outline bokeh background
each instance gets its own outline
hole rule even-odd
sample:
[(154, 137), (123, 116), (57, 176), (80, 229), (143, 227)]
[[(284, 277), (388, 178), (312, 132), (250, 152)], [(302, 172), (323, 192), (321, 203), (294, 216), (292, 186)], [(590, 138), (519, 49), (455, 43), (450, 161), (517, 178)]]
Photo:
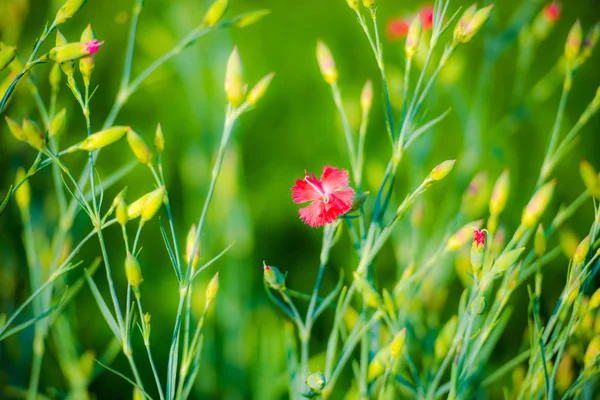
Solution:
[[(130, 125), (150, 142), (159, 121), (166, 137), (165, 172), (180, 239), (198, 218), (206, 194), (213, 157), (220, 136), (226, 104), (223, 87), (226, 60), (234, 45), (238, 45), (247, 81), (252, 84), (271, 70), (277, 74), (265, 98), (236, 125), (201, 244), (201, 260), (208, 260), (235, 239), (236, 245), (204, 274), (195, 287), (197, 313), (203, 308), (204, 287), (215, 271), (221, 274), (221, 291), (206, 324), (202, 368), (193, 398), (253, 399), (286, 399), (285, 357), (282, 340), (283, 315), (269, 303), (262, 285), (262, 260), (288, 272), (288, 286), (307, 293), (313, 288), (322, 232), (300, 223), (289, 189), (305, 170), (319, 172), (324, 163), (349, 168), (341, 126), (327, 85), (322, 81), (315, 58), (316, 39), (327, 42), (336, 60), (346, 109), (355, 133), (359, 122), (359, 93), (366, 79), (372, 78), (377, 95), (382, 87), (369, 44), (344, 0), (232, 0), (228, 16), (265, 7), (273, 12), (255, 25), (242, 29), (222, 30), (206, 36), (154, 73), (124, 107), (115, 123)], [(377, 262), (379, 287), (392, 287), (395, 270), (406, 268), (407, 254), (415, 252), (419, 261), (438, 244), (458, 206), (464, 189), (474, 174), (485, 169), (491, 184), (504, 168), (511, 169), (512, 189), (503, 223), (513, 230), (533, 189), (557, 109), (561, 81), (549, 85), (547, 97), (524, 108), (515, 92), (516, 46), (508, 47), (491, 70), (481, 73), (489, 38), (506, 28), (515, 9), (525, 3), (538, 13), (543, 1), (503, 0), (496, 5), (489, 27), (471, 43), (458, 49), (426, 102), (428, 119), (451, 107), (451, 116), (415, 144), (404, 159), (393, 202), (401, 201), (408, 189), (417, 185), (433, 166), (446, 159), (458, 158), (457, 172), (425, 196), (423, 228), (419, 234), (423, 246), (412, 248), (405, 224)], [(93, 126), (98, 129), (114, 101), (121, 74), (132, 1), (91, 1), (61, 29), (68, 39), (75, 41), (89, 22), (104, 45), (97, 55), (93, 82), (99, 86), (91, 104)], [(155, 220), (143, 232), (141, 261), (144, 272), (143, 295), (153, 321), (152, 338), (156, 361), (164, 375), (178, 297), (176, 281)], [(146, 0), (139, 24), (133, 67), (133, 77), (201, 22), (210, 0), (155, 1)], [(19, 212), (13, 201), (0, 217), (0, 312), (9, 314), (30, 294)], [(16, 45), (24, 58), (44, 25), (61, 5), (60, 1), (0, 0), (0, 40)], [(556, 64), (563, 51), (565, 37), (573, 22), (580, 17), (585, 33), (600, 17), (598, 0), (564, 1), (561, 17), (552, 33), (535, 51), (533, 63), (524, 80), (525, 94)], [(584, 189), (578, 171), (581, 158), (600, 168), (600, 119), (596, 116), (584, 129), (577, 147), (555, 172), (559, 183), (552, 207), (574, 200)], [(111, 335), (86, 287), (67, 311), (77, 336), (78, 349), (102, 353)], [(0, 345), (0, 387), (27, 387), (33, 334), (31, 328)], [(32, 178), (32, 211), (40, 255), (48, 251), (56, 219), (56, 204), (49, 170)], [(367, 136), (366, 190), (376, 191), (390, 154), (380, 97), (376, 95)], [(561, 133), (571, 126), (593, 97), (600, 81), (597, 53), (578, 71)], [(35, 155), (26, 145), (16, 142), (3, 122), (0, 128), (0, 193), (4, 192), (14, 180), (16, 168), (30, 166)], [(526, 325), (527, 292), (520, 290), (515, 299), (517, 310), (498, 346), (495, 362), (502, 362), (520, 346)], [(401, 99), (403, 41), (393, 42), (383, 35), (384, 53), (396, 110)], [(426, 304), (446, 317), (456, 309), (461, 288), (451, 259), (435, 267), (448, 277), (444, 296)], [(565, 279), (567, 259), (564, 255), (545, 269), (544, 314), (551, 311)], [(351, 272), (357, 261), (345, 236), (334, 250), (323, 288), (332, 288), (342, 267)], [(89, 390), (101, 398), (130, 398), (130, 384), (105, 371), (94, 380)], [(47, 395), (60, 397), (64, 382), (50, 339), (40, 386)], [(83, 137), (85, 124), (66, 86), (61, 92), (58, 105), (68, 109), (69, 123), (63, 143), (74, 143)], [(127, 184), (130, 200), (152, 188), (152, 176), (141, 165), (107, 193), (108, 198)], [(388, 19), (414, 13), (426, 2), (381, 0), (379, 10), (382, 35)], [(593, 210), (590, 203), (576, 214), (562, 234), (564, 244), (587, 235)], [(98, 165), (102, 177), (133, 158), (124, 142), (103, 153)], [(6, 113), (13, 118), (40, 118), (28, 93), (21, 84)], [(106, 233), (114, 265), (119, 266), (124, 255), (120, 233), (115, 227)], [(326, 315), (316, 326), (313, 355), (323, 350), (332, 315)], [(33, 73), (44, 99), (49, 99), (48, 66), (39, 66)], [(89, 222), (79, 215), (73, 231), (76, 239), (89, 231)], [(100, 253), (95, 244), (85, 245), (78, 258), (89, 261)], [(119, 371), (130, 372), (122, 354), (111, 365)], [(114, 272), (123, 297), (125, 280), (122, 269), (115, 267)], [(477, 101), (478, 80), (484, 81), (483, 101)], [(150, 383), (151, 375), (140, 356), (144, 379)], [(107, 287), (101, 273), (95, 276), (101, 290)], [(84, 158), (73, 157), (72, 168), (80, 168)], [(142, 338), (136, 338), (135, 352), (143, 352)], [(452, 0), (451, 11), (468, 3)]]

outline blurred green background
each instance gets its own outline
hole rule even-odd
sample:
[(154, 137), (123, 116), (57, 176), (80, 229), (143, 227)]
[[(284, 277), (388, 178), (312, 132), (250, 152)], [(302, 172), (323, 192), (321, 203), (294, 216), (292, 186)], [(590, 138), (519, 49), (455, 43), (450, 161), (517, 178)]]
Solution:
[[(305, 169), (318, 173), (325, 163), (349, 168), (341, 126), (328, 86), (323, 82), (315, 58), (316, 39), (326, 41), (336, 59), (345, 106), (355, 133), (361, 116), (358, 100), (364, 80), (372, 78), (377, 94), (382, 90), (378, 71), (366, 38), (344, 0), (325, 1), (232, 0), (227, 16), (263, 8), (273, 12), (251, 27), (212, 32), (155, 72), (123, 108), (115, 123), (130, 125), (150, 142), (159, 121), (166, 137), (165, 172), (180, 240), (198, 219), (206, 194), (214, 152), (218, 146), (226, 104), (223, 87), (226, 60), (234, 45), (239, 47), (246, 79), (251, 85), (271, 70), (277, 74), (265, 98), (236, 125), (201, 244), (201, 263), (235, 240), (236, 244), (228, 254), (205, 272), (195, 287), (198, 314), (203, 306), (205, 284), (219, 270), (222, 290), (206, 324), (202, 368), (193, 398), (254, 399), (286, 399), (285, 357), (282, 340), (283, 317), (267, 299), (262, 285), (262, 260), (289, 273), (287, 286), (309, 293), (316, 277), (322, 232), (300, 223), (289, 190)], [(521, 102), (515, 95), (516, 46), (501, 54), (493, 69), (480, 76), (487, 40), (507, 27), (516, 8), (527, 3), (537, 13), (544, 4), (540, 1), (503, 0), (496, 5), (489, 27), (471, 43), (460, 47), (427, 100), (427, 120), (452, 107), (450, 116), (413, 146), (403, 161), (393, 202), (401, 201), (408, 189), (416, 186), (436, 164), (446, 159), (458, 158), (457, 172), (425, 195), (424, 224), (419, 236), (424, 244), (411, 250), (406, 226), (400, 227), (395, 248), (387, 246), (377, 263), (378, 287), (394, 287), (393, 273), (404, 268), (410, 251), (420, 260), (437, 245), (456, 210), (467, 183), (475, 173), (486, 169), (491, 184), (504, 168), (511, 169), (512, 189), (503, 221), (511, 233), (519, 221), (522, 208), (531, 195), (557, 109), (561, 82), (556, 82), (546, 100), (512, 113)], [(121, 74), (132, 1), (89, 1), (75, 18), (60, 28), (70, 41), (75, 41), (89, 22), (104, 45), (97, 55), (93, 82), (99, 86), (92, 102), (92, 125), (98, 130), (114, 101)], [(152, 314), (152, 344), (163, 381), (178, 297), (176, 280), (164, 249), (156, 220), (143, 231), (141, 261), (145, 279), (142, 288), (146, 309)], [(140, 20), (133, 66), (134, 77), (201, 22), (210, 0), (146, 1)], [(0, 217), (0, 311), (9, 314), (30, 294), (18, 209), (13, 201)], [(59, 7), (62, 1), (0, 0), (0, 40), (18, 46), (21, 57), (27, 57), (37, 35)], [(562, 53), (566, 34), (576, 18), (580, 18), (585, 32), (600, 19), (600, 8), (596, 0), (564, 1), (560, 22), (537, 50), (530, 70), (525, 78), (525, 93), (556, 64)], [(600, 120), (596, 116), (584, 129), (578, 146), (557, 169), (558, 185), (553, 207), (574, 200), (584, 189), (578, 171), (581, 158), (600, 168)], [(384, 55), (397, 112), (401, 98), (401, 72), (404, 63), (402, 42), (389, 41), (383, 33), (387, 20), (416, 12), (425, 2), (381, 0), (379, 10)], [(69, 310), (81, 349), (102, 353), (111, 335), (86, 287)], [(33, 195), (32, 212), (40, 254), (47, 252), (56, 222), (56, 202), (50, 172), (45, 170), (31, 179)], [(27, 387), (33, 334), (32, 328), (0, 344), (0, 386)], [(366, 189), (375, 192), (390, 155), (380, 97), (376, 95), (367, 135)], [(572, 126), (593, 97), (600, 81), (597, 53), (577, 73), (561, 133)], [(14, 180), (16, 168), (30, 166), (35, 155), (29, 147), (14, 140), (3, 122), (0, 127), (0, 191), (2, 195)], [(357, 261), (345, 236), (334, 250), (323, 286), (326, 290), (334, 286), (340, 267), (352, 271)], [(563, 256), (545, 270), (545, 313), (551, 311), (565, 279), (567, 258)], [(41, 389), (58, 398), (65, 385), (50, 340), (42, 371)], [(105, 371), (92, 384), (90, 390), (100, 398), (130, 398), (130, 384)], [(85, 135), (84, 122), (66, 86), (60, 91), (59, 106), (68, 109), (69, 124), (63, 143), (67, 146)], [(153, 188), (153, 180), (147, 169), (140, 166), (106, 194), (108, 200), (127, 184), (129, 201)], [(526, 313), (517, 312), (499, 346), (497, 361), (501, 362), (520, 345), (526, 326)], [(106, 233), (120, 296), (125, 294), (122, 239), (116, 226)], [(99, 176), (105, 176), (133, 158), (123, 142), (102, 153), (99, 163)], [(40, 118), (23, 83), (5, 112), (12, 118)], [(438, 266), (448, 277), (447, 307), (437, 310), (445, 317), (456, 311), (460, 286), (450, 260)], [(567, 225), (570, 233), (582, 239), (588, 232), (593, 209), (589, 203)], [(331, 315), (327, 315), (316, 326), (312, 354), (322, 351), (331, 325)], [(36, 67), (33, 75), (44, 99), (49, 99), (48, 65)], [(77, 257), (89, 263), (100, 252), (92, 240)], [(75, 239), (89, 232), (89, 221), (80, 214), (74, 227)], [(130, 375), (125, 358), (120, 354), (111, 366)], [(478, 79), (487, 87), (482, 103), (475, 100)], [(474, 112), (480, 117), (470, 137), (465, 133)], [(139, 357), (145, 382), (152, 379), (144, 357)], [(85, 160), (75, 155), (66, 162), (77, 170)], [(95, 275), (99, 287), (107, 293), (102, 269)], [(499, 125), (505, 114), (518, 115), (510, 124)], [(136, 354), (144, 351), (141, 337), (134, 340)], [(451, 1), (451, 11), (470, 3)], [(527, 302), (526, 292), (520, 291), (515, 301)]]

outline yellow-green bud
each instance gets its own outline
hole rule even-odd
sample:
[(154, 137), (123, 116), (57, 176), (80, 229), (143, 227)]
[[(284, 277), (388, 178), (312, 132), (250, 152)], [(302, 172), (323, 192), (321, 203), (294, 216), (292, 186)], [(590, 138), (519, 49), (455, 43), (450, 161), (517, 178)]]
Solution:
[(238, 28), (243, 28), (253, 24), (271, 13), (271, 10), (265, 9), (246, 13), (233, 18), (233, 25)]
[(66, 108), (64, 108), (56, 114), (52, 120), (49, 130), (49, 137), (56, 137), (62, 131), (66, 124)]
[(227, 64), (225, 80), (225, 91), (227, 99), (234, 108), (238, 106), (243, 102), (245, 94), (242, 73), (242, 66), (239, 52), (236, 45), (233, 50), (228, 60)]
[[(60, 67), (65, 74), (66, 75), (70, 77), (72, 77), (74, 69), (74, 61), (69, 60), (65, 62), (59, 63)], [(56, 32), (55, 46), (56, 48), (61, 47), (68, 44), (68, 42), (65, 36), (58, 30)]]
[(141, 215), (141, 221), (145, 222), (153, 218), (155, 214), (159, 211), (163, 203), (164, 199), (165, 189), (163, 185), (148, 194), (148, 196), (142, 208)]
[(122, 197), (120, 197), (116, 205), (116, 218), (119, 224), (123, 226), (125, 226), (129, 220), (127, 210), (127, 205), (125, 201)]
[(599, 307), (600, 307), (600, 288), (596, 290), (590, 298), (588, 305), (588, 309), (591, 310), (593, 310)]
[(24, 118), (22, 123), (23, 133), (26, 141), (35, 148), (40, 151), (43, 151), (46, 147), (46, 139), (44, 134), (36, 123), (26, 118)]
[(26, 139), (23, 132), (23, 128), (15, 121), (8, 117), (5, 117), (8, 126), (11, 133), (17, 140), (21, 141), (25, 141)]
[(457, 250), (466, 244), (469, 240), (473, 238), (473, 233), (475, 229), (480, 229), (483, 223), (482, 219), (469, 222), (462, 227), (454, 234), (449, 238), (446, 244), (446, 249), (451, 252)]
[(347, 3), (350, 8), (356, 11), (359, 9), (359, 1), (357, 0), (346, 0)]
[(486, 299), (482, 296), (474, 300), (470, 307), (470, 311), (472, 314), (481, 315), (485, 311), (486, 305)]
[(377, 7), (377, 4), (376, 0), (362, 0), (363, 4), (364, 7), (368, 9), (373, 9)]
[(422, 24), (420, 15), (416, 15), (410, 25), (407, 35), (405, 45), (405, 53), (407, 58), (410, 59), (415, 55), (419, 45), (421, 37), (422, 31)]
[(523, 211), (522, 217), (522, 221), (521, 221), (525, 228), (529, 228), (534, 226), (545, 211), (550, 202), (553, 194), (556, 181), (552, 180), (541, 187), (534, 195)]
[(474, 272), (478, 273), (482, 269), (484, 257), (486, 246), (486, 240), (487, 232), (484, 230), (476, 230), (474, 234), (475, 239), (472, 243), (471, 254), (471, 264)]
[(145, 398), (145, 397), (142, 391), (136, 386), (135, 386), (133, 390), (133, 397), (132, 395), (133, 400), (144, 400)]
[(74, 16), (74, 15), (84, 4), (87, 0), (67, 0), (64, 4), (59, 10), (56, 15), (54, 23), (58, 25), (63, 23)]
[(583, 264), (590, 249), (590, 236), (588, 235), (580, 242), (576, 249), (575, 253), (573, 257), (573, 261), (574, 265), (576, 265)]
[(210, 7), (207, 12), (204, 19), (204, 26), (208, 28), (212, 28), (219, 22), (220, 22), (224, 15), (227, 10), (229, 4), (229, 0), (216, 0)]
[(15, 58), (16, 54), (16, 47), (12, 46), (7, 46), (0, 42), (0, 71), (4, 70), (12, 61)]
[(264, 278), (268, 285), (274, 290), (281, 291), (285, 290), (285, 277), (277, 268), (273, 266), (269, 266), (264, 263)]
[(326, 83), (331, 85), (337, 81), (338, 77), (338, 72), (332, 55), (329, 49), (321, 40), (317, 41), (317, 46), (316, 55), (320, 70)]
[(63, 63), (84, 57), (95, 53), (103, 43), (95, 39), (88, 42), (78, 42), (70, 43), (60, 46), (55, 47), (48, 52), (48, 57), (52, 60), (58, 63)]
[(597, 174), (592, 165), (586, 160), (582, 160), (580, 164), (580, 173), (585, 186), (592, 196), (600, 199), (600, 178)]
[(148, 164), (152, 161), (152, 154), (150, 150), (140, 135), (134, 131), (130, 127), (127, 132), (127, 141), (131, 150), (135, 156), (141, 163)]
[(565, 57), (567, 62), (568, 68), (573, 68), (576, 60), (579, 55), (580, 50), (582, 41), (582, 30), (581, 25), (579, 20), (577, 20), (570, 30), (565, 44)]
[(593, 365), (597, 363), (600, 352), (600, 335), (596, 335), (590, 342), (585, 353), (584, 358), (584, 364), (585, 368), (589, 368), (593, 367)]
[(372, 284), (365, 279), (356, 271), (354, 271), (353, 274), (356, 285), (359, 292), (362, 295), (363, 299), (367, 305), (373, 308), (379, 307), (382, 303), (381, 297), (377, 291), (372, 285)]
[(373, 96), (373, 87), (372, 82), (369, 78), (365, 83), (361, 92), (360, 100), (362, 112), (366, 114), (369, 112), (372, 106)]
[(217, 272), (208, 284), (205, 295), (206, 297), (206, 302), (209, 303), (217, 296), (219, 288), (219, 273)]
[[(82, 76), (84, 80), (84, 85), (89, 86), (91, 78), (92, 73), (94, 72), (95, 66), (94, 55), (89, 55), (84, 57), (80, 58), (79, 63), (79, 69)], [(88, 25), (81, 35), (80, 41), (84, 43), (90, 42), (95, 39), (95, 35), (92, 29), (91, 24)]]
[(507, 201), (509, 191), (509, 187), (510, 183), (508, 170), (505, 170), (499, 177), (496, 182), (494, 186), (490, 200), (489, 205), (490, 214), (497, 215), (501, 213), (504, 209)]
[(596, 23), (590, 30), (584, 39), (582, 43), (580, 54), (577, 63), (580, 65), (587, 61), (592, 54), (592, 52), (597, 43), (600, 38), (600, 23)]
[(118, 141), (122, 139), (130, 128), (126, 126), (115, 126), (110, 128), (97, 132), (89, 136), (80, 143), (73, 146), (73, 150), (78, 150), (93, 151), (105, 147)]
[(312, 393), (310, 394), (316, 395), (320, 393), (326, 385), (326, 379), (324, 375), (320, 372), (310, 374), (307, 378), (306, 381), (307, 386), (311, 389)]
[(125, 265), (125, 269), (126, 275), (128, 282), (132, 287), (137, 288), (143, 281), (142, 273), (140, 265), (136, 258), (128, 251), (126, 258)]
[(479, 31), (485, 22), (489, 19), (493, 6), (492, 4), (476, 11), (476, 5), (473, 5), (464, 12), (454, 31), (454, 44), (465, 43), (469, 42)]
[(458, 322), (458, 318), (455, 314), (442, 328), (435, 341), (434, 346), (434, 351), (436, 359), (441, 359), (446, 356), (450, 348), (452, 342), (457, 330)]
[(386, 366), (389, 361), (390, 355), (390, 346), (384, 346), (378, 351), (372, 361), (369, 363), (367, 371), (367, 381), (370, 382), (382, 375), (385, 371)]
[(61, 80), (61, 69), (60, 64), (53, 64), (51, 70), (49, 77), (49, 81), (51, 86), (56, 89), (59, 85)]
[(257, 104), (260, 99), (264, 96), (275, 74), (276, 73), (272, 72), (261, 79), (249, 92), (246, 100), (249, 105), (253, 106)]
[(546, 251), (546, 246), (547, 248), (545, 233), (542, 224), (539, 224), (536, 231), (534, 239), (534, 250), (537, 257), (542, 257), (543, 255)]
[[(193, 224), (190, 229), (187, 236), (186, 241), (186, 250), (185, 259), (188, 266), (192, 258), (192, 253), (197, 232), (195, 223)], [(200, 247), (199, 244), (196, 248), (195, 253), (193, 259), (192, 267), (192, 271), (195, 271), (196, 266), (199, 260)]]
[(503, 272), (516, 263), (521, 255), (525, 248), (523, 248), (512, 250), (507, 252), (501, 256), (496, 260), (494, 264), (494, 268), (497, 273)]
[(447, 160), (436, 166), (430, 173), (428, 178), (433, 181), (438, 181), (444, 179), (452, 170), (455, 164), (456, 160)]
[(405, 344), (406, 336), (406, 328), (403, 328), (395, 335), (390, 344), (390, 356), (397, 359), (402, 353)]
[[(28, 178), (21, 185), (17, 190), (15, 194), (15, 199), (18, 207), (22, 213), (27, 213), (29, 208), (31, 197), (31, 192)], [(22, 168), (18, 168), (16, 176), (16, 183), (23, 181), (26, 176), (26, 171)]]
[(159, 155), (163, 153), (164, 151), (165, 140), (161, 126), (160, 122), (157, 126), (155, 134), (154, 142), (156, 151)]

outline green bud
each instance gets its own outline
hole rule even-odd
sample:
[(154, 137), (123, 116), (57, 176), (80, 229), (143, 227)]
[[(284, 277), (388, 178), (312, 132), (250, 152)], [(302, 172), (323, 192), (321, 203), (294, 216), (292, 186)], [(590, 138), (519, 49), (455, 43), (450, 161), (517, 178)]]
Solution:
[(534, 250), (537, 257), (542, 257), (546, 250), (546, 239), (544, 231), (542, 224), (539, 224), (536, 231), (534, 239)]
[(73, 17), (76, 12), (85, 4), (86, 0), (67, 0), (64, 4), (59, 10), (56, 15), (54, 23), (57, 25), (65, 22), (69, 19)]
[(46, 139), (44, 134), (36, 123), (28, 119), (24, 118), (22, 123), (23, 133), (26, 142), (38, 150), (43, 151), (46, 147)]
[(472, 314), (481, 315), (485, 310), (486, 306), (486, 302), (485, 297), (481, 296), (472, 303), (470, 307), (470, 311)]
[(129, 128), (127, 132), (127, 141), (131, 150), (135, 156), (141, 163), (145, 164), (149, 164), (152, 159), (152, 154), (150, 150), (140, 135), (138, 134), (130, 128)]
[(7, 46), (0, 42), (0, 71), (4, 70), (12, 61), (15, 58), (16, 54), (16, 47), (12, 46)]
[(525, 249), (524, 247), (522, 248), (513, 250), (507, 252), (501, 256), (495, 261), (494, 266), (496, 273), (500, 273), (506, 270), (517, 262), (522, 253)]
[(377, 291), (372, 285), (372, 284), (365, 279), (355, 270), (353, 274), (355, 281), (356, 285), (359, 292), (362, 295), (363, 299), (367, 305), (373, 308), (378, 308), (382, 303), (381, 297)]
[(141, 223), (145, 222), (153, 218), (160, 209), (164, 201), (165, 187), (161, 186), (148, 194), (146, 200), (143, 205), (141, 213)]
[(326, 385), (326, 379), (324, 375), (320, 372), (310, 374), (307, 378), (306, 383), (313, 393), (314, 394), (319, 394), (323, 389)]
[(127, 205), (124, 199), (123, 198), (119, 198), (116, 207), (116, 218), (119, 224), (123, 226), (125, 226), (129, 220), (127, 210)]
[(576, 249), (575, 253), (573, 257), (573, 261), (574, 265), (578, 265), (583, 264), (590, 249), (590, 236), (588, 235), (580, 242)]
[(522, 220), (522, 224), (527, 228), (535, 226), (541, 216), (545, 211), (550, 202), (553, 194), (556, 181), (552, 180), (541, 187), (534, 195), (523, 211)]
[(447, 160), (436, 166), (430, 173), (428, 179), (432, 181), (438, 181), (444, 179), (452, 170), (455, 164), (456, 160)]
[(205, 295), (206, 297), (206, 302), (208, 303), (212, 302), (217, 295), (218, 294), (219, 286), (219, 273), (217, 272), (208, 284)]
[(326, 83), (330, 85), (336, 82), (338, 78), (338, 73), (335, 62), (331, 53), (328, 47), (320, 40), (317, 43), (317, 49), (316, 54), (319, 67), (322, 75)]
[(163, 153), (164, 151), (165, 140), (161, 126), (161, 124), (159, 123), (156, 130), (154, 139), (155, 147), (156, 151), (159, 155)]
[(125, 270), (127, 279), (129, 284), (134, 288), (138, 288), (143, 281), (142, 273), (141, 270), (140, 265), (136, 258), (129, 251), (126, 257), (125, 266)]
[(441, 359), (446, 356), (449, 350), (457, 330), (458, 322), (458, 318), (455, 314), (442, 328), (437, 337), (434, 344), (434, 352), (437, 359)]
[(54, 137), (58, 136), (61, 131), (62, 131), (66, 124), (66, 109), (64, 108), (56, 114), (52, 120), (49, 131), (49, 137)]
[(421, 37), (422, 31), (422, 24), (420, 15), (416, 15), (411, 23), (406, 37), (405, 48), (406, 58), (411, 59), (415, 55), (419, 45)]
[(581, 25), (579, 20), (577, 20), (570, 30), (566, 40), (564, 53), (566, 58), (568, 67), (573, 68), (576, 60), (579, 55), (580, 50), (582, 41), (582, 30)]
[(285, 276), (281, 274), (277, 267), (267, 265), (263, 261), (264, 267), (264, 278), (268, 285), (273, 289), (277, 291), (284, 291), (286, 287), (285, 286)]
[(247, 103), (252, 106), (256, 105), (260, 99), (264, 96), (275, 74), (276, 73), (272, 72), (264, 77), (252, 88), (248, 94), (247, 99)]
[(362, 112), (366, 114), (369, 112), (372, 106), (373, 98), (373, 87), (372, 82), (369, 78), (365, 83), (361, 92), (360, 101)]
[(271, 13), (271, 11), (267, 9), (263, 10), (259, 10), (251, 12), (246, 13), (233, 18), (233, 25), (238, 28), (243, 28), (253, 24)]
[(5, 117), (8, 126), (11, 133), (17, 140), (21, 141), (25, 141), (26, 139), (23, 132), (23, 128), (17, 122), (13, 120), (8, 117)]
[(364, 8), (371, 9), (371, 10), (376, 8), (377, 7), (377, 3), (376, 0), (362, 0)]
[(115, 126), (110, 128), (97, 132), (89, 136), (81, 142), (73, 146), (69, 150), (69, 152), (77, 150), (93, 151), (105, 147), (122, 139), (130, 128), (126, 126)]
[(60, 64), (53, 64), (51, 70), (49, 77), (49, 80), (50, 84), (53, 88), (57, 89), (60, 83), (61, 79), (61, 69)]
[(483, 223), (482, 219), (469, 222), (462, 227), (454, 234), (449, 238), (446, 244), (446, 249), (451, 252), (459, 249), (467, 243), (473, 237), (473, 233), (475, 229), (480, 229)]
[(509, 178), (509, 170), (504, 170), (504, 171), (497, 180), (494, 186), (490, 200), (489, 205), (490, 214), (499, 215), (504, 209), (507, 201), (509, 190), (510, 181)]
[(406, 338), (406, 328), (403, 328), (395, 335), (390, 344), (390, 357), (398, 359), (402, 353), (405, 344)]
[(242, 66), (239, 52), (236, 45), (233, 50), (228, 60), (225, 79), (225, 91), (227, 99), (234, 108), (239, 106), (244, 101), (245, 91), (242, 74)]
[(204, 19), (204, 26), (208, 28), (212, 28), (219, 22), (220, 22), (224, 15), (227, 10), (229, 4), (229, 0), (216, 0), (211, 6), (207, 12)]

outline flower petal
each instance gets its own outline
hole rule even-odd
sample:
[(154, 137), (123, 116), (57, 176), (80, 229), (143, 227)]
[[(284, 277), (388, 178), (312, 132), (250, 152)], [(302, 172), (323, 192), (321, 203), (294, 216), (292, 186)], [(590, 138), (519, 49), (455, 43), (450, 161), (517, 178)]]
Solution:
[(322, 199), (322, 194), (315, 188), (322, 188), (321, 183), (313, 176), (311, 177), (307, 174), (305, 179), (295, 180), (295, 186), (291, 188), (293, 201), (298, 204), (303, 203), (309, 201), (318, 200)]
[(302, 221), (312, 227), (319, 227), (325, 225), (326, 223), (330, 223), (329, 220), (331, 217), (326, 214), (325, 209), (325, 205), (321, 200), (316, 200), (308, 206), (300, 209), (299, 214)]
[(349, 182), (348, 172), (343, 169), (334, 168), (328, 165), (323, 168), (323, 172), (321, 176), (321, 180), (323, 187), (325, 193), (330, 194), (337, 189), (342, 188), (348, 186)]

